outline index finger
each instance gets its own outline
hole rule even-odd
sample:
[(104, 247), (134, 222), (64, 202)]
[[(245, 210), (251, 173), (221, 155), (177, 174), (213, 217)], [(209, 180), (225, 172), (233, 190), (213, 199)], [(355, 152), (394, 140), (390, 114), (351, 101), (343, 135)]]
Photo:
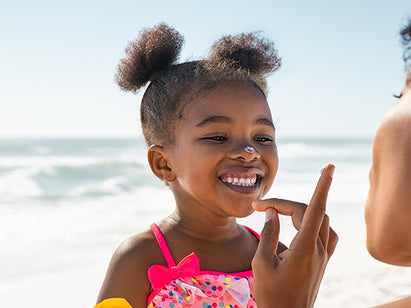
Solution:
[(298, 230), (300, 230), (304, 215), (307, 205), (302, 203), (297, 202), (288, 200), (275, 198), (270, 198), (272, 199), (257, 200), (252, 203), (253, 208), (257, 211), (265, 211), (269, 208), (275, 209), (278, 213), (282, 215), (291, 216), (294, 227)]
[(329, 164), (324, 169), (319, 179), (311, 200), (306, 210), (302, 223), (301, 233), (301, 237), (311, 238), (316, 240), (322, 224), (325, 213), (327, 197), (330, 186), (331, 186), (332, 178), (335, 169), (335, 165)]

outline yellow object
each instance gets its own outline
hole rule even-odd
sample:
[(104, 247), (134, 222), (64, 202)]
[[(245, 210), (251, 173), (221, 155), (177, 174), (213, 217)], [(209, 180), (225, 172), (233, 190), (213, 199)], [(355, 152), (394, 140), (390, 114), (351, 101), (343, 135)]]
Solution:
[(132, 308), (132, 307), (125, 299), (121, 298), (109, 298), (111, 299), (107, 299), (101, 302), (93, 308)]

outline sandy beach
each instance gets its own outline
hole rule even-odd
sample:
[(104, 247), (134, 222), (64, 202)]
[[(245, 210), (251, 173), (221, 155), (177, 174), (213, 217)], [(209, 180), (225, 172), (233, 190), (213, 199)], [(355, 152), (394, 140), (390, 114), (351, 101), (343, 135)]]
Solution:
[[(369, 307), (389, 301), (397, 299), (410, 293), (411, 287), (411, 269), (387, 265), (377, 261), (369, 256), (365, 248), (365, 236), (361, 211), (349, 211), (342, 217), (331, 217), (334, 226), (340, 236), (339, 244), (328, 266), (317, 300), (315, 307), (320, 308), (332, 307), (336, 308), (351, 307), (355, 308)], [(35, 307), (48, 308), (59, 307), (63, 308), (82, 307), (93, 307), (112, 252), (118, 243), (114, 241), (106, 250), (107, 253), (100, 256), (95, 265), (81, 270), (69, 271), (62, 270), (56, 273), (45, 274), (39, 277), (4, 286), (0, 290), (0, 306), (12, 308), (16, 307)], [(250, 225), (261, 225), (262, 215), (256, 215), (255, 219), (250, 221)], [(286, 229), (289, 220), (283, 220), (283, 224)], [(285, 237), (284, 243), (289, 239)]]

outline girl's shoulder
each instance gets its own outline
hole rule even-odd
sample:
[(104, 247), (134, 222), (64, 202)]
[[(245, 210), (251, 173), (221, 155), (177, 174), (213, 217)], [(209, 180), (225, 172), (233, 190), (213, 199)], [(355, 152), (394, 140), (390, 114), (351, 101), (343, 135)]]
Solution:
[(156, 239), (150, 229), (139, 234), (133, 235), (122, 242), (118, 247), (114, 253), (111, 260), (99, 295), (98, 302), (108, 298), (124, 298), (134, 307), (138, 307), (146, 305), (147, 296), (151, 291), (151, 285), (148, 278), (147, 273), (149, 267), (154, 264), (158, 264), (165, 265), (165, 261)]
[(144, 260), (151, 259), (147, 257), (152, 257), (152, 252), (157, 249), (161, 252), (158, 247), (157, 241), (152, 231), (148, 229), (138, 234), (129, 237), (122, 242), (115, 251), (114, 256), (123, 259), (130, 259), (135, 262), (144, 263)]

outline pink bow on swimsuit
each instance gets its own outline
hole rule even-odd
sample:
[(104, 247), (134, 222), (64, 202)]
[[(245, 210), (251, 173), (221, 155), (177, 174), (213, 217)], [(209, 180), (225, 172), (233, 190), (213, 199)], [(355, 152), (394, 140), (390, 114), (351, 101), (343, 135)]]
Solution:
[(195, 253), (191, 253), (191, 254), (184, 258), (177, 266), (169, 268), (164, 266), (159, 265), (155, 265), (151, 266), (148, 270), (148, 277), (152, 284), (155, 289), (160, 288), (167, 284), (173, 280), (180, 277), (188, 277), (195, 276), (200, 274), (199, 260)]

